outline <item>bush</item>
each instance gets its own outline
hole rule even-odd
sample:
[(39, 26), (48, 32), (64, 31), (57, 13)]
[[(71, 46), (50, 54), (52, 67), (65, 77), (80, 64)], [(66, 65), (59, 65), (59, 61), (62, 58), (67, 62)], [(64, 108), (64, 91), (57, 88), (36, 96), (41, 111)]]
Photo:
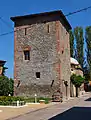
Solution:
[[(14, 103), (16, 101), (24, 101), (26, 104), (26, 102), (29, 103), (33, 102), (34, 104), (34, 98), (28, 98), (30, 97), (26, 98), (22, 97), (8, 96), (0, 96), (0, 105), (12, 105), (12, 103)], [(48, 104), (51, 99), (52, 98), (47, 98), (39, 97), (41, 98), (37, 98), (37, 102), (39, 102), (39, 100), (45, 100), (45, 104)]]
[(9, 96), (0, 96), (0, 105), (10, 105), (15, 101), (24, 101), (25, 102), (24, 98), (23, 97), (19, 97)]
[(26, 97), (28, 98), (24, 98), (24, 101), (28, 103), (34, 103), (34, 98)]
[(40, 99), (41, 100), (45, 100), (45, 104), (47, 104), (53, 99), (49, 98), (45, 98), (41, 97), (39, 98), (38, 99), (38, 103)]

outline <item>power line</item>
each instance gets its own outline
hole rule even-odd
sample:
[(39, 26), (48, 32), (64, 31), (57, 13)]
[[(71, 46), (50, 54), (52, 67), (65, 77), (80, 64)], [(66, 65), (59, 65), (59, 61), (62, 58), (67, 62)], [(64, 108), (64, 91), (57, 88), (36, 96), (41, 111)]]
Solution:
[[(11, 25), (1, 17), (0, 16), (0, 20), (9, 27), (11, 28)], [(13, 28), (12, 27), (12, 29), (13, 29)]]
[(78, 10), (67, 14), (64, 16), (69, 16), (80, 12), (85, 11), (89, 9), (91, 9), (91, 6), (81, 9)]
[(8, 32), (6, 33), (0, 34), (0, 36), (3, 36), (14, 33), (14, 31), (10, 31), (12, 32)]
[[(66, 16), (71, 16), (71, 15), (79, 13), (85, 11), (89, 9), (91, 9), (91, 6), (87, 7), (86, 7), (82, 9), (79, 9), (73, 12), (71, 12), (65, 15)], [(7, 23), (9, 22), (7, 22), (1, 17), (0, 16), (0, 20), (9, 27), (12, 27)], [(11, 33), (18, 31), (16, 30), (14, 31), (8, 32), (1, 34), (0, 35), (1, 36), (8, 35), (9, 34), (13, 34)], [(26, 28), (28, 28), (27, 26)], [(22, 27), (21, 29), (23, 29)]]
[[(91, 6), (81, 9), (78, 10), (67, 14), (64, 16), (69, 16), (83, 11), (87, 10), (91, 8)], [(17, 30), (5, 33), (1, 34), (0, 35), (1, 36), (7, 35), (12, 33), (15, 32), (19, 31), (20, 30), (25, 28), (22, 28), (21, 29), (17, 29)], [(0, 17), (0, 20), (10, 28), (14, 29), (8, 24), (8, 22), (3, 19), (4, 18)], [(40, 50), (37, 46), (31, 43), (31, 44), (40, 51), (40, 54), (43, 52), (41, 51)], [(18, 34), (26, 40), (28, 38), (26, 38), (22, 36), (20, 35), (22, 34)], [(52, 64), (59, 63), (59, 61), (58, 61), (54, 63), (52, 63)], [(26, 28), (30, 28), (31, 27), (26, 27)], [(51, 64), (50, 64), (50, 65), (51, 65)]]
[[(3, 35), (7, 35), (11, 33), (16, 32), (22, 29), (25, 29), (23, 28), (19, 29), (18, 29), (14, 31), (10, 31), (12, 32), (1, 34)], [(30, 42), (34, 47), (40, 51), (40, 54), (43, 54), (43, 52), (35, 45), (30, 41)], [(27, 40), (28, 38), (24, 36), (23, 36), (19, 33), (18, 33), (23, 39)], [(6, 21), (3, 21), (9, 28), (10, 26)], [(25, 28), (29, 28), (31, 27), (27, 27)]]

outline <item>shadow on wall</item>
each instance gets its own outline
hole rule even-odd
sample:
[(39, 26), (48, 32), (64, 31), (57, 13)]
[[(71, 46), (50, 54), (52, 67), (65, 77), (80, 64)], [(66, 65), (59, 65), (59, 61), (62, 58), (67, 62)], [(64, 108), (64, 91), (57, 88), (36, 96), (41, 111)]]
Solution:
[(91, 107), (74, 107), (64, 112), (53, 117), (47, 120), (91, 120)]

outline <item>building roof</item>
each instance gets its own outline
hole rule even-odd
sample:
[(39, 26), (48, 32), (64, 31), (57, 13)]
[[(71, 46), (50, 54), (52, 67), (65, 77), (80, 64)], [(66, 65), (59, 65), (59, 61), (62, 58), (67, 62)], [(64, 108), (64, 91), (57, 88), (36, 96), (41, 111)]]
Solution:
[(79, 65), (79, 62), (75, 59), (71, 57), (70, 60), (71, 64), (78, 65)]
[(56, 10), (58, 11), (53, 11), (41, 13), (33, 14), (28, 15), (20, 16), (11, 17), (10, 19), (14, 22), (16, 22), (16, 20), (18, 20), (28, 18), (32, 18), (40, 16), (45, 16), (53, 14), (60, 14), (60, 18), (61, 16), (62, 18), (67, 26), (68, 26), (69, 29), (71, 29), (71, 26), (65, 16), (62, 12), (61, 10)]
[(1, 60), (0, 61), (0, 66), (3, 66), (6, 62), (7, 61)]

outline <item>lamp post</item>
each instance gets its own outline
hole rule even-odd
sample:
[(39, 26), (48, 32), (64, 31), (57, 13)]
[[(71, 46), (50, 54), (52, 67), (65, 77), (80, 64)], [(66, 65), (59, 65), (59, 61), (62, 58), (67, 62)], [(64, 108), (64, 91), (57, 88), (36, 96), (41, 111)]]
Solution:
[(37, 94), (33, 95), (35, 96), (35, 103), (37, 103)]

